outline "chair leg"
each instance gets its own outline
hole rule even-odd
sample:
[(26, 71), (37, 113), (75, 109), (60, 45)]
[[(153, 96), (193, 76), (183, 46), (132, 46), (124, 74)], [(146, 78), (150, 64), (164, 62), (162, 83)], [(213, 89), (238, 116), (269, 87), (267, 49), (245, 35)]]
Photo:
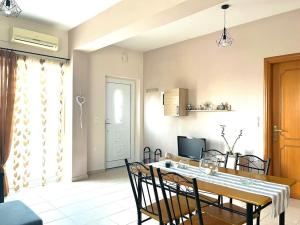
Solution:
[(259, 211), (258, 216), (256, 221), (256, 225), (260, 225), (260, 213)]
[(140, 211), (137, 212), (137, 218), (138, 216), (137, 220), (137, 224), (140, 225), (142, 224), (142, 215)]
[(218, 204), (222, 206), (223, 206), (223, 196), (220, 196), (219, 194), (218, 199)]

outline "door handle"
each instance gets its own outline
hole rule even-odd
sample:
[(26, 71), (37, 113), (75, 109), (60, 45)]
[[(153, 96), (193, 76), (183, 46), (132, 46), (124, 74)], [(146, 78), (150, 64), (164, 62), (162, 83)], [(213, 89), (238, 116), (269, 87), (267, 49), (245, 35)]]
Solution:
[(277, 125), (274, 125), (273, 127), (273, 131), (274, 133), (279, 132), (279, 133), (284, 132), (288, 132), (286, 130), (278, 129)]

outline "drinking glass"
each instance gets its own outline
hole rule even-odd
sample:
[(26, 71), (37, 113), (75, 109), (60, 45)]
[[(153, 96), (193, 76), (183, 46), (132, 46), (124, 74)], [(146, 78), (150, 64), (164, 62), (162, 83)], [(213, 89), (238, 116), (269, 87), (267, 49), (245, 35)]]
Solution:
[(182, 159), (179, 161), (178, 167), (184, 169), (188, 168), (189, 163), (188, 160)]
[(204, 159), (200, 159), (199, 162), (199, 168), (203, 167), (204, 165)]
[(214, 172), (218, 172), (218, 159), (216, 159), (212, 161), (212, 168)]

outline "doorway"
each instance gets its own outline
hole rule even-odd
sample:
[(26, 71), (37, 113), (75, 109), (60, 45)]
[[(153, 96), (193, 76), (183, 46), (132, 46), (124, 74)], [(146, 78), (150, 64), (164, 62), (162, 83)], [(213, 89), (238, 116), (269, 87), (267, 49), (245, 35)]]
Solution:
[(300, 116), (300, 54), (293, 54), (291, 55), (279, 56), (265, 59), (265, 144), (265, 156), (271, 159), (271, 175), (296, 179), (297, 183), (291, 188), (291, 197), (300, 199)]
[(106, 168), (112, 168), (122, 166), (124, 165), (124, 159), (126, 158), (130, 160), (134, 158), (134, 124), (135, 92), (135, 85), (134, 81), (125, 79), (111, 78), (106, 78), (106, 118), (105, 123), (106, 145), (106, 155), (105, 164)]

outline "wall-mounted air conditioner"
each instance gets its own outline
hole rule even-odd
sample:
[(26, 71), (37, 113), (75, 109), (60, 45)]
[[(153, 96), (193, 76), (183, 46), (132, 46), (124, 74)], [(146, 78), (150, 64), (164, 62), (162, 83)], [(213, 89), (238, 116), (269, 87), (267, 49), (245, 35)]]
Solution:
[(14, 42), (36, 47), (46, 49), (53, 51), (58, 51), (58, 45), (59, 41), (58, 38), (50, 35), (28, 30), (15, 27), (12, 27), (11, 37), (11, 41)]

